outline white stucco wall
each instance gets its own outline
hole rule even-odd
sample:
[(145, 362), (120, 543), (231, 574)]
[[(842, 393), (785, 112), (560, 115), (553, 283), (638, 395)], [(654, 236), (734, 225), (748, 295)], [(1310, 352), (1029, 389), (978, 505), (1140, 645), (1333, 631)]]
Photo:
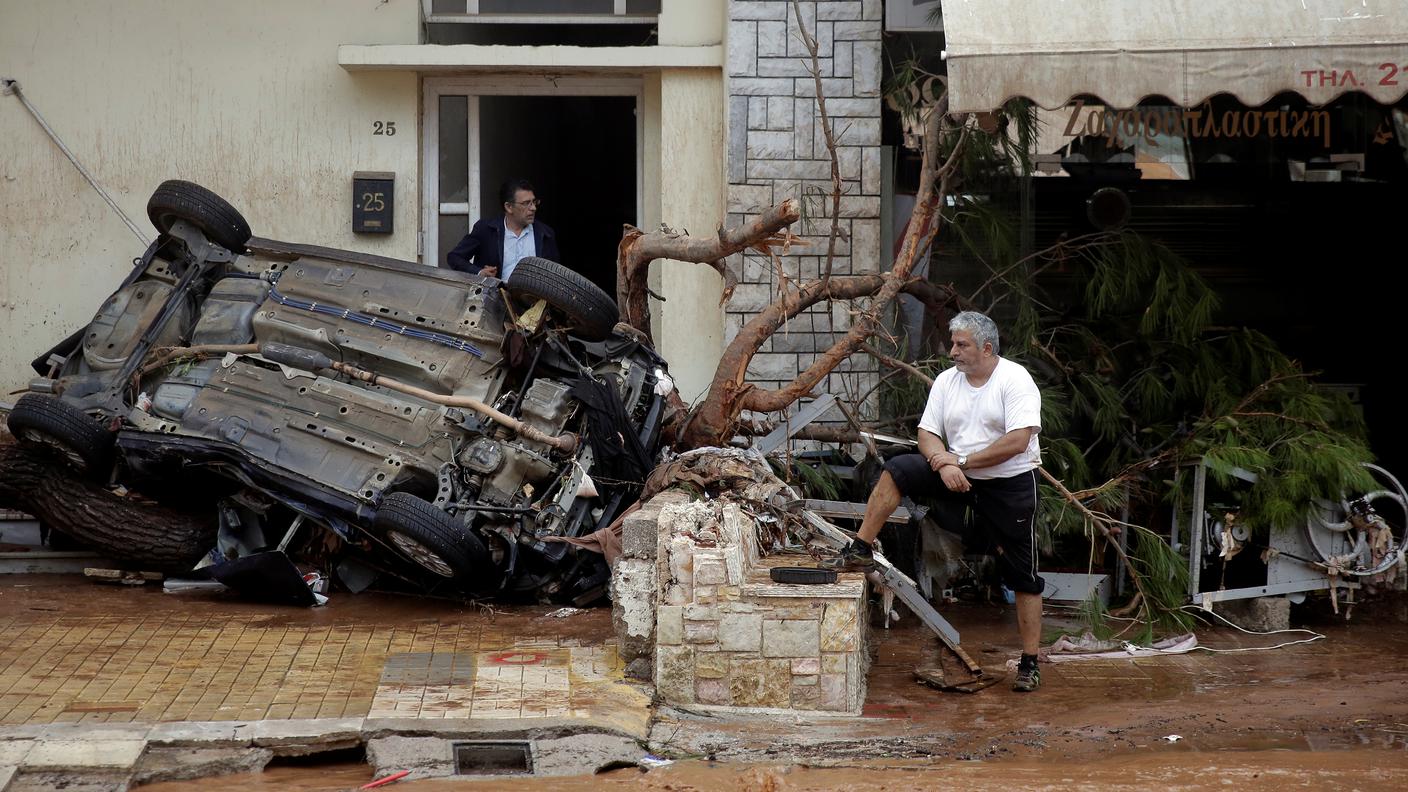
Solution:
[[(664, 69), (660, 75), (660, 216), (643, 227), (649, 231), (657, 221), (701, 235), (711, 235), (724, 219), (726, 190), (724, 180), (725, 108), (723, 73), (716, 69)], [(655, 263), (651, 285), (667, 302), (651, 301), (657, 347), (669, 364), (683, 399), (691, 403), (706, 391), (724, 346), (723, 313), (718, 301), (724, 283), (716, 272), (704, 265), (662, 261)], [(664, 0), (658, 36), (662, 45), (706, 46), (723, 44), (726, 15), (726, 0)]]
[[(336, 64), (339, 43), (414, 43), (418, 38), (419, 0), (351, 2), (347, 0), (240, 0), (146, 0), (118, 3), (101, 0), (0, 0), (0, 77), (17, 79), (24, 93), (79, 159), (145, 233), (154, 234), (145, 216), (146, 201), (159, 182), (173, 177), (195, 181), (222, 195), (244, 213), (256, 235), (415, 259), (418, 225), (418, 77), (413, 73), (349, 73)], [(11, 392), (32, 377), (26, 362), (87, 321), (144, 247), (74, 169), (14, 96), (0, 96), (0, 339), (0, 387)], [(351, 230), (351, 174), (359, 169), (396, 172), (396, 232), (390, 236), (355, 236)], [(396, 121), (396, 136), (373, 136), (373, 121)]]
[[(661, 219), (665, 224), (703, 236), (712, 236), (724, 217), (723, 151), (724, 147), (722, 80), (716, 75), (693, 70), (667, 70), (661, 76)], [(723, 286), (722, 278), (708, 265), (662, 260), (653, 265), (658, 291), (667, 301), (651, 301), (657, 347), (669, 364), (683, 398), (690, 402), (706, 391), (723, 348), (723, 313), (719, 300)]]
[[(240, 209), (258, 236), (345, 248), (415, 261), (421, 224), (420, 78), (432, 70), (414, 63), (355, 69), (339, 63), (339, 45), (391, 45), (443, 56), (445, 48), (418, 48), (420, 0), (242, 0), (234, 3), (217, 0), (0, 0), (0, 77), (18, 79), (26, 96), (128, 215), (150, 235), (144, 207), (153, 189), (164, 179), (180, 178), (206, 185)], [(0, 338), (0, 388), (15, 391), (31, 378), (27, 362), (88, 321), (144, 247), (61, 154), (14, 96), (0, 97)], [(649, 65), (650, 52), (636, 66), (618, 64), (611, 74), (640, 74), (644, 81), (643, 228), (663, 222), (709, 235), (724, 217), (723, 159), (725, 104), (718, 50), (724, 36), (727, 0), (663, 0), (658, 41), (678, 61), (696, 47), (704, 65), (675, 68)], [(656, 266), (654, 288), (670, 300), (656, 307), (657, 342), (688, 400), (703, 393), (723, 347), (723, 318), (717, 302), (721, 280), (704, 266), (662, 262)], [(358, 169), (396, 173), (396, 232), (390, 236), (354, 235), (351, 230), (351, 174)], [(540, 47), (499, 47), (521, 68), (541, 68)], [(488, 66), (437, 65), (434, 74), (484, 74)], [(601, 74), (601, 66), (563, 68), (562, 77)], [(376, 121), (396, 123), (396, 136), (372, 135)]]

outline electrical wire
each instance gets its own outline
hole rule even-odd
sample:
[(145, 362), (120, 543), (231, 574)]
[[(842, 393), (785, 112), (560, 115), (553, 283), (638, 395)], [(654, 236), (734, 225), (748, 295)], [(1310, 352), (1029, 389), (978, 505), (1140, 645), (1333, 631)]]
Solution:
[(21, 90), (19, 81), (4, 77), (0, 82), (0, 95), (13, 94), (41, 127), (45, 133), (77, 170), (80, 174), (118, 216), (144, 246), (149, 244), (150, 240), (118, 205), (82, 164), (68, 147), (63, 142)]
[(1251, 635), (1276, 635), (1290, 633), (1301, 633), (1308, 634), (1312, 637), (1264, 647), (1248, 647), (1228, 649), (1221, 649), (1198, 645), (1196, 649), (1218, 653), (1231, 653), (1272, 650), (1302, 644), (1306, 644), (1323, 639), (1325, 635), (1307, 629), (1295, 628), (1262, 632), (1249, 630), (1238, 625), (1219, 614), (1213, 611), (1193, 606), (1186, 605), (1181, 609), (1192, 611), (1199, 614), (1209, 614), (1219, 619), (1226, 624), (1244, 633)]
[(409, 337), (430, 342), (468, 353), (482, 359), (484, 354), (478, 347), (462, 339), (432, 331), (424, 330), (392, 322), (370, 315), (335, 306), (288, 297), (277, 290), (277, 278), (272, 278), (270, 288), (270, 297), (280, 305), (317, 314), (336, 317), (377, 329), (385, 330)]
[[(1262, 647), (1247, 647), (1226, 649), (1209, 647), (1201, 644), (1185, 649), (1171, 651), (1152, 646), (1142, 646), (1126, 641), (1123, 647), (1125, 651), (1153, 652), (1162, 655), (1175, 655), (1184, 654), (1190, 651), (1201, 650), (1213, 653), (1232, 653), (1264, 651), (1311, 643), (1326, 638), (1325, 635), (1301, 628), (1263, 632), (1248, 630), (1227, 619), (1220, 614), (1194, 606), (1185, 605), (1182, 609), (1191, 611), (1200, 615), (1209, 614), (1216, 617), (1229, 626), (1249, 635), (1276, 635), (1288, 633), (1304, 633), (1313, 637)], [(1044, 603), (1043, 608), (1067, 608), (1071, 610), (1079, 610), (1078, 606), (1064, 606)], [(1121, 621), (1140, 621), (1132, 618), (1105, 616), (1109, 619)]]

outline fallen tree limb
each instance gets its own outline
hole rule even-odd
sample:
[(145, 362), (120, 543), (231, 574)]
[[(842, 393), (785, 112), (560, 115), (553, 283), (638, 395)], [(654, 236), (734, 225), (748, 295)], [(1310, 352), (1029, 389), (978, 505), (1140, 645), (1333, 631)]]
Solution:
[(666, 228), (646, 233), (628, 224), (618, 247), (618, 285), (617, 300), (623, 321), (650, 337), (650, 318), (646, 282), (651, 261), (665, 259), (706, 264), (720, 273), (725, 279), (724, 300), (730, 295), (738, 279), (722, 261), (729, 256), (749, 248), (786, 248), (797, 241), (791, 234), (781, 230), (800, 219), (800, 205), (796, 199), (787, 199), (742, 226), (732, 229), (720, 228), (714, 238), (695, 237)]
[[(940, 220), (939, 209), (951, 186), (966, 137), (966, 127), (962, 128), (946, 161), (938, 165), (941, 130), (947, 115), (947, 101), (943, 98), (926, 122), (921, 178), (916, 203), (893, 269), (880, 275), (835, 277), (814, 281), (795, 291), (785, 291), (744, 326), (724, 351), (706, 397), (687, 422), (682, 440), (685, 447), (721, 445), (732, 436), (739, 415), (745, 410), (772, 412), (781, 410), (812, 391), (820, 381), (873, 336), (880, 325), (880, 317), (897, 295), (911, 286), (911, 271), (919, 255), (931, 244)], [(790, 383), (779, 389), (761, 390), (747, 382), (747, 368), (763, 343), (790, 319), (822, 300), (851, 300), (870, 296), (870, 304), (856, 313), (847, 332)]]
[(56, 458), (15, 443), (0, 444), (0, 505), (30, 514), (48, 527), (82, 541), (112, 559), (143, 570), (170, 572), (189, 571), (197, 560), (215, 543), (217, 527), (214, 505), (200, 513), (170, 507), (129, 494), (120, 494), (81, 478)]

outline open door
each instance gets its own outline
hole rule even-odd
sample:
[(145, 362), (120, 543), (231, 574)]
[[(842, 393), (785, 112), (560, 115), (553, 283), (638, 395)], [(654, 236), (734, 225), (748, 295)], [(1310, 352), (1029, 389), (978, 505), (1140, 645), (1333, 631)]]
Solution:
[(425, 263), (446, 266), (445, 256), (479, 218), (500, 218), (499, 186), (507, 179), (520, 178), (530, 181), (542, 203), (537, 218), (555, 229), (563, 264), (587, 276), (609, 294), (616, 294), (615, 253), (624, 223), (638, 224), (640, 205), (641, 137), (638, 116), (640, 96), (638, 82), (576, 84), (567, 80), (492, 85), (469, 79), (427, 80), (426, 125)]

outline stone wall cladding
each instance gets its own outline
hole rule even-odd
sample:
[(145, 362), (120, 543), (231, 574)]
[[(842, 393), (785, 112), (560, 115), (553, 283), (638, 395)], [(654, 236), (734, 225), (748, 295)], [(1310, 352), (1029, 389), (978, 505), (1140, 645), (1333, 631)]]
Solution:
[[(786, 276), (793, 283), (817, 278), (824, 264), (830, 213), (830, 162), (816, 110), (816, 84), (809, 70), (810, 59), (800, 39), (791, 0), (730, 0), (727, 61), (728, 121), (728, 226), (737, 226), (790, 196), (805, 200), (805, 218), (793, 230), (808, 243), (780, 259)], [(840, 226), (845, 236), (839, 240), (831, 272), (841, 275), (873, 273), (880, 270), (880, 198), (881, 36), (883, 12), (880, 0), (808, 0), (799, 4), (805, 25), (817, 41), (823, 91), (837, 144), (843, 187)], [(764, 344), (749, 369), (749, 380), (768, 389), (790, 382), (850, 327), (852, 305), (823, 303), (796, 318)], [(726, 309), (725, 336), (730, 342), (745, 322), (778, 296), (778, 268), (768, 258), (751, 253), (733, 256), (729, 261), (741, 281)], [(817, 390), (854, 398), (869, 392), (878, 379), (878, 363), (862, 355), (832, 372)], [(862, 405), (862, 413), (869, 418), (870, 405)]]
[(670, 504), (689, 500), (682, 492), (668, 491), (658, 495), (640, 509), (624, 518), (622, 532), (622, 555), (613, 566), (610, 590), (613, 610), (613, 628), (618, 637), (620, 656), (627, 665), (627, 675), (649, 681), (655, 669), (655, 646), (661, 639), (661, 630), (666, 643), (677, 644), (683, 640), (682, 608), (661, 608), (658, 595), (662, 570), (659, 559), (659, 516), (661, 509)]
[[(660, 506), (648, 504), (646, 513), (658, 519), (656, 556), (657, 616), (652, 632), (655, 641), (654, 678), (658, 699), (676, 706), (848, 713), (859, 714), (865, 695), (866, 648), (862, 633), (865, 584), (859, 575), (848, 575), (833, 586), (780, 585), (770, 582), (756, 545), (756, 532), (748, 516), (736, 505), (676, 501)], [(617, 564), (617, 576), (641, 577), (640, 572), (626, 565), (635, 559), (624, 559)], [(641, 640), (627, 634), (622, 642), (638, 649)], [(633, 614), (641, 608), (623, 603), (617, 606)]]

